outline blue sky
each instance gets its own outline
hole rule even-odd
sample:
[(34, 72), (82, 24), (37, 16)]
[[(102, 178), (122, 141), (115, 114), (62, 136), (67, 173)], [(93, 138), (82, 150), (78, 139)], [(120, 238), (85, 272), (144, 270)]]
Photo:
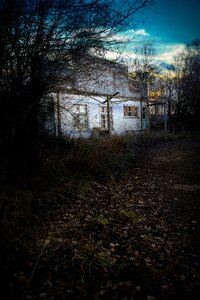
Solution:
[(157, 37), (161, 42), (166, 43), (187, 43), (191, 41), (191, 40), (200, 36), (200, 0), (158, 0), (154, 8), (157, 13), (146, 13), (151, 23), (148, 27), (151, 35)]
[[(138, 17), (146, 19), (145, 25), (144, 23), (139, 24), (138, 31), (135, 33), (142, 33), (134, 40), (136, 41), (142, 39), (142, 37), (147, 39), (151, 39), (155, 41), (155, 47), (157, 51), (157, 59), (160, 61), (164, 61), (168, 63), (173, 63), (173, 57), (177, 54), (184, 49), (184, 45), (190, 42), (196, 38), (200, 38), (200, 0), (157, 0), (156, 3), (152, 9), (152, 11), (147, 11), (142, 15)], [(134, 43), (130, 43), (126, 50), (125, 55), (132, 55), (134, 46)], [(131, 30), (126, 32), (125, 36), (133, 36), (133, 30)]]
[(184, 45), (190, 42), (196, 38), (200, 38), (200, 0), (158, 0), (154, 8), (155, 12), (146, 12), (149, 22), (146, 27), (146, 31), (149, 38), (155, 39), (156, 46), (158, 55), (160, 55), (161, 60), (164, 60), (168, 62), (173, 62), (173, 56), (183, 49)]

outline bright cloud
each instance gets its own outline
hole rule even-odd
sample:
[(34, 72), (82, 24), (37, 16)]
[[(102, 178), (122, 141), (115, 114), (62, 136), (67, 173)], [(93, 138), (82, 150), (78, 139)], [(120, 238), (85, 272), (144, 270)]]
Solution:
[(115, 51), (107, 51), (105, 55), (105, 58), (111, 60), (115, 60), (113, 61), (117, 60), (117, 62), (120, 58), (124, 57), (124, 53), (120, 53)]
[(129, 36), (131, 38), (145, 37), (150, 35), (149, 34), (145, 29), (139, 28), (141, 29), (130, 29), (123, 32), (121, 34), (125, 36)]
[[(163, 44), (158, 47), (157, 52), (158, 54), (154, 56), (155, 62), (161, 63), (159, 62), (164, 62), (169, 64), (173, 64), (174, 62), (174, 58), (185, 49), (185, 45), (184, 44), (180, 44), (168, 45)], [(121, 59), (119, 60), (124, 61), (128, 63), (129, 64), (137, 57), (139, 56), (132, 51), (124, 51), (121, 53), (113, 51), (108, 51), (106, 55), (107, 60), (108, 59), (115, 60)]]
[(112, 36), (111, 38), (110, 36), (110, 40), (126, 42), (131, 41), (134, 39), (139, 38), (137, 37), (142, 37), (150, 35), (144, 30), (146, 29), (140, 29), (136, 30), (132, 29), (130, 30), (128, 30)]
[(108, 41), (123, 42), (121, 43), (125, 42), (129, 42), (130, 38), (131, 37), (120, 35), (112, 35), (111, 37), (107, 38), (107, 42)]
[(149, 36), (149, 34), (144, 30), (146, 29), (139, 29), (137, 30), (129, 30), (130, 35), (131, 34), (143, 36)]
[[(137, 29), (130, 29), (115, 35), (111, 37), (111, 40), (124, 43), (127, 46), (123, 49), (122, 47), (122, 53), (118, 53), (113, 51), (109, 51), (106, 56), (108, 59), (112, 59), (117, 60), (115, 59), (120, 58), (121, 61), (126, 61), (130, 62), (130, 61), (135, 59), (136, 55), (134, 52), (135, 44), (136, 46), (138, 42), (143, 41), (143, 39), (152, 39), (152, 37), (145, 29), (141, 28)], [(153, 39), (155, 42), (154, 46), (157, 54), (154, 56), (155, 62), (159, 63), (164, 62), (168, 64), (173, 64), (174, 62), (174, 58), (185, 49), (185, 45), (181, 43), (171, 44), (172, 43), (167, 43), (167, 41), (163, 40), (163, 38), (159, 36), (158, 36)], [(121, 49), (117, 48), (116, 51)]]
[(178, 55), (180, 53), (185, 49), (185, 45), (183, 44), (175, 44), (173, 45), (161, 45), (158, 50), (159, 54), (155, 56), (155, 60), (160, 61), (158, 62), (163, 61), (170, 64), (174, 62), (174, 57)]
[(114, 60), (118, 60), (123, 61), (129, 64), (132, 61), (137, 57), (139, 56), (134, 53), (135, 52), (130, 52), (124, 51), (121, 53), (113, 51), (107, 51), (106, 56), (107, 59)]

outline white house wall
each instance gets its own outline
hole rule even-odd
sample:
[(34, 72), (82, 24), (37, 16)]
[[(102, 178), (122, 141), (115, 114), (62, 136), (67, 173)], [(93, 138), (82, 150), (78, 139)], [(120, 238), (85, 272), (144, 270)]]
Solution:
[[(87, 138), (91, 137), (94, 128), (101, 128), (100, 106), (105, 105), (104, 101), (106, 100), (106, 97), (92, 97), (80, 95), (75, 95), (63, 93), (59, 93), (60, 117), (60, 127), (62, 134), (67, 136), (76, 138), (80, 137)], [(114, 97), (111, 102), (112, 112), (112, 116), (113, 124), (112, 133), (119, 134), (130, 132), (136, 132), (141, 130), (141, 107), (139, 101), (125, 101), (119, 102), (120, 100)], [(74, 125), (74, 120), (71, 112), (74, 104), (87, 105), (87, 116), (88, 126), (87, 130), (76, 130), (73, 125)], [(136, 106), (138, 109), (138, 117), (125, 117), (123, 107), (124, 105), (131, 106)], [(56, 128), (58, 128), (58, 123), (57, 108), (55, 111)], [(52, 94), (55, 100), (55, 103), (57, 103), (58, 94)], [(58, 129), (57, 132), (58, 135)]]
[[(50, 118), (55, 124), (55, 127), (53, 123), (53, 130), (48, 131), (53, 132), (58, 135), (61, 134), (72, 137), (84, 137), (86, 138), (91, 136), (94, 128), (103, 128), (101, 123), (106, 123), (105, 119), (107, 116), (106, 110), (102, 113), (100, 107), (102, 105), (106, 106), (106, 101), (108, 96), (110, 100), (110, 107), (112, 107), (111, 128), (111, 133), (122, 134), (128, 132), (138, 131), (145, 128), (141, 124), (141, 105), (140, 100), (143, 94), (142, 86), (138, 83), (133, 86), (130, 82), (128, 76), (128, 68), (123, 65), (96, 58), (89, 57), (82, 60), (78, 60), (75, 65), (72, 78), (63, 85), (59, 87), (55, 87), (57, 92), (49, 94), (47, 98), (46, 104), (51, 101), (48, 98), (53, 98), (53, 105), (55, 109), (55, 115)], [(131, 112), (128, 112), (128, 116), (124, 116), (124, 105), (129, 107), (136, 106), (138, 114), (137, 116), (133, 116)], [(104, 130), (108, 124), (103, 124)], [(87, 105), (81, 107), (76, 105)], [(50, 122), (48, 122), (49, 129), (50, 129)], [(80, 118), (78, 117), (80, 109)], [(87, 115), (86, 112), (86, 106), (87, 108)]]
[[(61, 128), (62, 134), (67, 136), (74, 137), (83, 137), (85, 138), (90, 137), (92, 132), (93, 128), (98, 128), (101, 126), (100, 121), (100, 112), (99, 108), (100, 102), (106, 101), (104, 97), (95, 97), (96, 100), (90, 97), (81, 95), (61, 94), (60, 95), (61, 119)], [(71, 112), (72, 107), (74, 104), (85, 105), (87, 105), (87, 111), (88, 129), (86, 130), (76, 130), (73, 125), (74, 121)]]
[[(140, 119), (141, 113), (140, 102), (138, 101), (126, 101), (118, 103), (117, 104), (117, 100), (116, 103), (113, 103), (113, 122), (114, 132), (118, 134), (121, 134), (129, 132), (136, 132), (141, 129), (141, 117)], [(124, 114), (124, 105), (131, 106), (136, 106), (138, 109), (138, 117), (125, 117)]]

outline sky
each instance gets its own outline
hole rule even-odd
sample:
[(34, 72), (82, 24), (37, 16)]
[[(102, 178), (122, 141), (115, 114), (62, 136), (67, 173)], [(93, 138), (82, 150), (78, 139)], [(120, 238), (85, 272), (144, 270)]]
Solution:
[(177, 53), (182, 49), (183, 49), (184, 45), (190, 42), (196, 38), (200, 38), (200, 0), (158, 0), (154, 7), (155, 13), (151, 12), (146, 13), (149, 19), (149, 23), (146, 30), (149, 37), (155, 39), (158, 48), (158, 52), (162, 55), (163, 59), (167, 60), (171, 63), (173, 55)]
[(151, 24), (149, 26), (149, 30), (151, 34), (158, 37), (161, 41), (171, 43), (186, 43), (191, 41), (191, 40), (200, 36), (200, 0), (157, 0), (157, 2), (153, 9), (158, 13), (148, 13)]
[[(136, 40), (141, 38), (142, 35), (145, 38), (154, 40), (157, 54), (157, 60), (162, 62), (163, 61), (169, 64), (173, 63), (173, 57), (177, 54), (184, 49), (184, 45), (190, 42), (196, 38), (200, 38), (200, 0), (156, 0), (156, 3), (152, 9), (152, 11), (146, 11), (141, 17), (146, 19), (146, 23), (138, 27), (138, 37)], [(130, 43), (126, 49), (125, 54), (133, 53), (133, 44), (135, 43)], [(134, 32), (130, 30), (129, 32), (126, 32), (126, 37), (131, 35)]]

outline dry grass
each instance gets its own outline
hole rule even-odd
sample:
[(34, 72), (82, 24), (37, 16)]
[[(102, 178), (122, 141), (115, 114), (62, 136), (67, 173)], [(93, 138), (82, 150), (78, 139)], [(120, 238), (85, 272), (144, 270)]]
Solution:
[(160, 142), (171, 140), (175, 136), (156, 133), (140, 135), (107, 136), (94, 140), (60, 138), (48, 137), (39, 141), (36, 146), (37, 158), (36, 166), (33, 173), (27, 175), (25, 171), (21, 169), (12, 169), (12, 179), (4, 181), (0, 194), (0, 210), (2, 242), (6, 239), (7, 243), (23, 229), (30, 224), (34, 214), (42, 214), (42, 210), (55, 207), (64, 203), (69, 203), (85, 192), (91, 181), (96, 180), (106, 180), (115, 174), (118, 174), (127, 170), (130, 166), (133, 167), (136, 162), (138, 157), (144, 154), (147, 146)]

